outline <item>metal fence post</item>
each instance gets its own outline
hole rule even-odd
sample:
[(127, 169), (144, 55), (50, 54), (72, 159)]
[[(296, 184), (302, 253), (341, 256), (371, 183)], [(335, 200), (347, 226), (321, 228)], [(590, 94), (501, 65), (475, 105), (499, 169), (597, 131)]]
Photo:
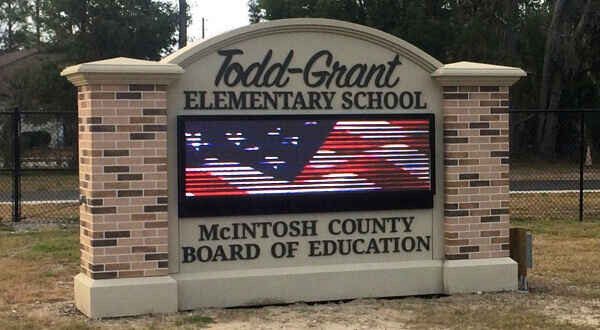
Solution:
[(20, 181), (21, 153), (20, 138), (20, 125), (21, 117), (19, 108), (15, 107), (13, 112), (12, 121), (13, 135), (12, 133), (13, 147), (13, 215), (13, 222), (21, 222), (20, 196), (21, 192)]
[(581, 109), (580, 112), (580, 168), (579, 189), (580, 187), (579, 196), (579, 222), (583, 221), (584, 197), (584, 175), (585, 153), (585, 119), (584, 110), (586, 109)]

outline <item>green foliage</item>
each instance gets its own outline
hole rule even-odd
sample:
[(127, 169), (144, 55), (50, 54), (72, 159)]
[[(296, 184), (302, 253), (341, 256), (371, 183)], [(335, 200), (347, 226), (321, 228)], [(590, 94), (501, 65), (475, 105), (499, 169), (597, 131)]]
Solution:
[(165, 0), (0, 0), (0, 53), (36, 46), (41, 51), (37, 56), (42, 63), (38, 66), (29, 64), (16, 69), (7, 77), (9, 91), (7, 99), (2, 101), (1, 107), (19, 106), (22, 110), (32, 110), (77, 111), (76, 88), (59, 74), (66, 66), (81, 63), (117, 57), (127, 57), (151, 60), (156, 60), (173, 51), (176, 41), (175, 35), (178, 28), (178, 13), (170, 2)]
[(42, 58), (38, 66), (22, 66), (17, 68), (10, 76), (8, 82), (8, 91), (11, 96), (11, 102), (10, 107), (17, 106), (21, 109), (28, 110), (70, 111), (77, 112), (76, 92), (76, 88), (64, 78), (59, 75), (64, 67), (66, 62), (59, 57), (47, 57)]
[(249, 18), (249, 22), (252, 24), (261, 22), (264, 18), (264, 15), (257, 1), (258, 0), (248, 0), (247, 5), (249, 14), (248, 16)]
[[(354, 0), (250, 0), (249, 5), (252, 22), (295, 17), (319, 17), (343, 20), (367, 25), (399, 37), (416, 46), (444, 63), (471, 61), (519, 67), (527, 71), (528, 75), (511, 88), (510, 107), (519, 109), (600, 108), (600, 50), (597, 46), (600, 42), (600, 2), (592, 0), (556, 0), (552, 1), (532, 0)], [(573, 129), (573, 123), (562, 122), (553, 114), (540, 114), (539, 119), (518, 128), (522, 130), (511, 134), (532, 136), (534, 149), (547, 159), (559, 158), (556, 134), (565, 129)], [(598, 140), (597, 133), (592, 133), (594, 140)]]
[(250, 0), (249, 7), (251, 21), (256, 22), (262, 19), (270, 20), (293, 17), (319, 17), (343, 20), (370, 26), (397, 36), (416, 46), (444, 63), (450, 63), (460, 61), (472, 61), (521, 67), (531, 74), (522, 80), (513, 90), (511, 106), (517, 108), (534, 108), (539, 94), (546, 34), (550, 17), (549, 4), (543, 1), (523, 0), (497, 1), (457, 0), (363, 0), (359, 1), (323, 0)]
[(448, 0), (324, 0), (250, 0), (249, 5), (250, 15), (254, 17), (264, 10), (262, 18), (269, 20), (296, 17), (321, 17), (349, 21), (370, 26), (397, 36), (417, 46), (443, 62), (464, 61), (462, 60), (489, 62), (499, 64), (520, 64), (520, 55), (517, 51), (517, 47), (525, 47), (530, 44), (543, 46), (543, 42), (529, 40), (533, 38), (544, 39), (543, 33), (526, 35), (518, 32), (525, 26), (530, 27), (536, 17), (547, 8), (537, 1), (515, 0), (506, 1)]
[(539, 94), (546, 40), (546, 36), (551, 17), (550, 3), (545, 1), (523, 0), (495, 1), (461, 0), (372, 0), (352, 1), (330, 0), (251, 0), (249, 4), (251, 16), (264, 11), (261, 17), (267, 20), (295, 17), (320, 17), (337, 19), (364, 24), (397, 36), (415, 45), (444, 63), (460, 61), (473, 61), (521, 67), (531, 74), (514, 90), (513, 107), (534, 108)]
[(166, 1), (138, 0), (104, 0), (100, 1), (78, 0), (50, 0), (45, 2), (45, 23), (53, 43), (49, 49), (57, 52), (68, 53), (68, 59), (74, 63), (85, 62), (122, 56), (142, 59), (155, 60), (172, 51), (176, 42), (175, 35), (178, 25), (178, 14), (173, 5)]
[(0, 0), (0, 54), (18, 50), (31, 45), (34, 39), (33, 34), (29, 29), (30, 23), (28, 20), (33, 10), (31, 3), (27, 0)]
[(266, 10), (261, 17), (267, 20), (273, 20), (294, 17), (304, 17), (327, 18), (349, 21), (364, 24), (365, 13), (365, 9), (361, 1), (349, 0), (338, 0), (334, 1), (324, 0), (251, 0), (249, 3), (251, 21), (257, 21), (251, 18), (257, 16), (261, 8)]

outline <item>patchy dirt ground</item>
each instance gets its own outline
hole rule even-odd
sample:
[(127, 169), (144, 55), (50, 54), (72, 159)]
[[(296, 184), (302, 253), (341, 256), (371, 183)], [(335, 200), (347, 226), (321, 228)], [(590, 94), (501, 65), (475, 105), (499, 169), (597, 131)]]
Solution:
[(371, 299), (315, 304), (298, 303), (293, 305), (230, 309), (206, 309), (162, 315), (91, 320), (74, 308), (72, 278), (78, 272), (77, 225), (69, 223), (30, 223), (12, 227), (0, 227), (0, 329), (195, 329), (199, 328), (218, 329), (545, 329), (600, 329), (600, 227), (600, 223), (579, 224), (563, 223), (542, 224), (534, 238), (535, 263), (530, 275), (531, 293), (490, 293), (434, 297), (387, 299)]
[(223, 309), (207, 309), (164, 315), (152, 315), (136, 317), (91, 320), (77, 311), (71, 301), (51, 302), (17, 305), (0, 310), (0, 322), (8, 320), (7, 328), (115, 329), (190, 329), (197, 328), (220, 329), (523, 329), (600, 329), (600, 299), (577, 297), (534, 292), (530, 293), (502, 293), (459, 295), (439, 297), (390, 299), (370, 299), (336, 303), (308, 304), (299, 303), (285, 306), (270, 306), (258, 308)]

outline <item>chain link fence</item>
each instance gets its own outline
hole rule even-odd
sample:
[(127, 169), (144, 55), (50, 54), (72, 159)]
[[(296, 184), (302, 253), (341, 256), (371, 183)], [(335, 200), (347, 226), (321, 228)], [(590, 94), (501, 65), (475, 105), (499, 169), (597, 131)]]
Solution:
[(559, 218), (563, 219), (594, 220), (600, 218), (600, 110), (560, 110), (554, 111), (510, 110), (510, 163), (511, 219), (543, 218), (548, 219)]
[(11, 111), (0, 111), (0, 131), (2, 135), (0, 149), (0, 218), (14, 221), (29, 220), (54, 220), (77, 219), (79, 215), (78, 200), (78, 153), (77, 112), (56, 112), (44, 111), (34, 112), (15, 109)]
[[(556, 111), (510, 110), (510, 163), (511, 219), (525, 219), (529, 218), (595, 220), (600, 218), (600, 110), (562, 110)], [(77, 219), (79, 215), (78, 191), (77, 114), (73, 112), (54, 112), (8, 111), (0, 109), (0, 219), (17, 221), (24, 220), (54, 220)]]
[(13, 177), (14, 157), (13, 153), (14, 149), (12, 144), (13, 140), (13, 113), (0, 110), (0, 219), (12, 219), (14, 210), (13, 207), (13, 195), (14, 189), (13, 184), (14, 182)]

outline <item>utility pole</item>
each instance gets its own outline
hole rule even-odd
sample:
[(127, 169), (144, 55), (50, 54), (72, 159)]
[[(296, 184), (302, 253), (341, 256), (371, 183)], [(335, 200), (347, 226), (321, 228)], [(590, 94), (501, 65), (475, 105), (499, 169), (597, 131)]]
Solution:
[(179, 50), (187, 45), (187, 4), (186, 0), (179, 0)]
[(206, 18), (202, 17), (202, 39), (206, 38), (205, 37), (205, 19)]

